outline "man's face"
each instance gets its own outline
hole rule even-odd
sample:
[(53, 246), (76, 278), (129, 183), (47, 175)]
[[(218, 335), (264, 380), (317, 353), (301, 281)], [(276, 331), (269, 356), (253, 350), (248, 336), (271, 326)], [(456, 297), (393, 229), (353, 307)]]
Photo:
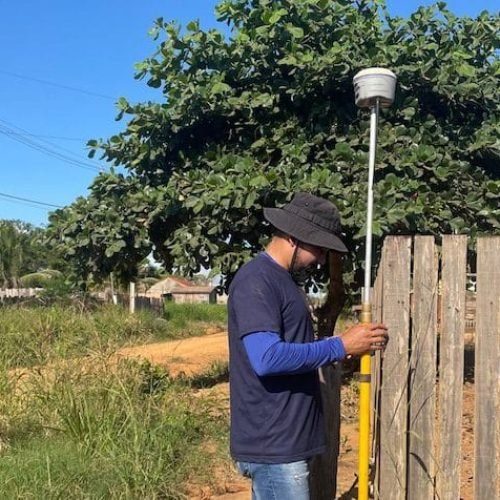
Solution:
[(303, 269), (309, 267), (318, 265), (324, 265), (326, 261), (328, 250), (324, 248), (300, 242), (296, 261), (298, 269)]

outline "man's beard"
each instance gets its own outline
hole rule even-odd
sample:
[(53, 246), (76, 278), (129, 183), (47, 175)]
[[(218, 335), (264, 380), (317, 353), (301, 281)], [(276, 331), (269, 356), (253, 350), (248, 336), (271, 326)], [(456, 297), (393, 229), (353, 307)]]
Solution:
[(300, 269), (295, 268), (290, 270), (290, 274), (294, 282), (299, 286), (303, 286), (310, 281), (312, 277), (318, 269), (319, 265), (318, 264), (314, 264)]

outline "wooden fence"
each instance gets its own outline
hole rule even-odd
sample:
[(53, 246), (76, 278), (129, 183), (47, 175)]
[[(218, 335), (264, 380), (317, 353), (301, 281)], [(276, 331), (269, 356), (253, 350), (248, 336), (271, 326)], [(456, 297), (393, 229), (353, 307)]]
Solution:
[(130, 294), (118, 293), (120, 294), (115, 294), (116, 298), (116, 302), (126, 308), (132, 313), (138, 310), (149, 310), (161, 315), (163, 311), (163, 298), (149, 297), (142, 295), (132, 295), (133, 301)]
[(38, 288), (0, 288), (0, 305), (5, 305), (14, 304), (22, 301), (36, 296), (42, 290)]
[[(437, 247), (433, 236), (387, 237), (373, 292), (374, 317), (387, 325), (390, 332), (390, 341), (384, 354), (374, 356), (372, 394), (374, 413), (374, 497), (381, 500), (459, 500), (461, 479), (461, 446), (464, 370), (464, 341), (466, 326), (466, 282), (467, 236), (443, 236), (441, 248)], [(474, 373), (475, 406), (474, 415), (474, 500), (498, 500), (500, 496), (500, 237), (481, 237), (477, 242), (476, 313), (474, 339), (475, 360)]]

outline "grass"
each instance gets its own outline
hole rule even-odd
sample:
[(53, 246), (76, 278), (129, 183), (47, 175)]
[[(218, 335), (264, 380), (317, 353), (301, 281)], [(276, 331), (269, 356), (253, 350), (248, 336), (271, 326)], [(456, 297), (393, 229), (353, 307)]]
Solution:
[[(177, 499), (186, 498), (185, 483), (195, 476), (208, 484), (214, 479), (209, 474), (216, 463), (226, 454), (227, 419), (214, 410), (212, 401), (201, 396), (194, 399), (187, 394), (187, 388), (196, 384), (188, 380), (174, 381), (165, 370), (145, 363), (123, 361), (116, 367), (101, 359), (91, 360), (92, 371), (73, 366), (61, 369), (33, 372), (27, 379), (11, 380), (5, 374), (0, 385), (2, 417), (1, 435), (4, 446), (0, 456), (0, 481), (4, 498), (120, 498)], [(220, 368), (212, 368), (205, 379), (219, 374)], [(206, 442), (216, 443), (215, 450), (207, 451)]]
[(59, 359), (85, 355), (94, 352), (108, 352), (127, 345), (179, 338), (195, 335), (203, 334), (208, 326), (224, 329), (226, 322), (226, 309), (224, 305), (201, 304), (180, 305), (176, 304), (167, 304), (163, 318), (147, 311), (138, 311), (132, 316), (119, 306), (105, 306), (92, 310), (82, 310), (76, 307), (51, 306), (29, 307), (5, 307), (1, 309), (0, 320), (0, 365), (7, 367), (24, 367), (44, 364)]
[[(0, 480), (3, 498), (36, 499), (40, 498), (105, 499), (184, 499), (190, 496), (189, 484), (217, 484), (212, 470), (227, 462), (228, 416), (214, 399), (198, 390), (228, 379), (227, 363), (215, 363), (205, 373), (173, 379), (164, 368), (145, 362), (118, 360), (109, 355), (119, 347), (204, 333), (207, 327), (224, 329), (226, 320), (225, 306), (200, 304), (192, 305), (167, 304), (163, 318), (141, 310), (132, 316), (120, 307), (108, 306), (90, 310), (58, 305), (39, 307), (5, 307), (0, 310)], [(68, 357), (79, 361), (64, 362)]]
[(210, 367), (204, 372), (199, 374), (195, 374), (187, 377), (181, 377), (178, 381), (186, 383), (190, 388), (199, 389), (209, 388), (220, 383), (227, 382), (229, 381), (229, 366), (227, 362), (221, 362), (217, 361), (212, 363)]
[(227, 322), (227, 306), (220, 304), (178, 304), (171, 302), (164, 303), (164, 316), (172, 331), (177, 332), (178, 336), (186, 335), (189, 336), (199, 334), (201, 328), (203, 332), (203, 327), (207, 327), (225, 329)]

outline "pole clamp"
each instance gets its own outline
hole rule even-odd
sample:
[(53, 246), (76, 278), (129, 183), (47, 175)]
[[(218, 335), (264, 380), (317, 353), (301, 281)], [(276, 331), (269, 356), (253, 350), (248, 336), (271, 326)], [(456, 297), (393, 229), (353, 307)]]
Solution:
[(358, 372), (354, 373), (354, 380), (360, 383), (370, 383), (371, 381), (371, 374), (362, 374)]

